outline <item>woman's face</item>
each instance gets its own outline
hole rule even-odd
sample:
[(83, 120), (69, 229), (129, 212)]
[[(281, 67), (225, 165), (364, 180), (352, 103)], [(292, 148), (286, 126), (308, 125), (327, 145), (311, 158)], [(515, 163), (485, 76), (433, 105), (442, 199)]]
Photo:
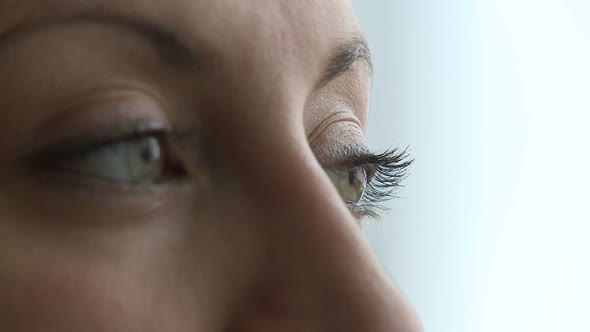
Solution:
[(373, 156), (363, 148), (363, 133), (366, 126), (371, 76), (370, 57), (349, 2), (336, 0), (306, 1), (250, 0), (246, 1), (68, 0), (5, 0), (0, 3), (0, 331), (6, 331), (390, 331), (418, 331), (418, 323), (372, 253), (358, 225), (387, 192), (377, 185), (398, 175), (403, 163), (390, 153)]

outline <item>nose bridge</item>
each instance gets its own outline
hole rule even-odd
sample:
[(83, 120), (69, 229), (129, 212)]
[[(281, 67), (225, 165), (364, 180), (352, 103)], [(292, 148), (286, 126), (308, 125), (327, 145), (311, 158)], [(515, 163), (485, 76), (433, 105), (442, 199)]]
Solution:
[(299, 322), (312, 322), (326, 330), (351, 331), (413, 331), (411, 313), (372, 253), (367, 242), (311, 151), (303, 134), (296, 130), (290, 134), (283, 134), (290, 129), (286, 127), (278, 130), (284, 135), (267, 137), (259, 132), (256, 136), (263, 141), (253, 144), (261, 148), (256, 155), (248, 154), (248, 170), (239, 175), (245, 185), (243, 193), (255, 214), (250, 220), (263, 230), (265, 262), (251, 300), (248, 305), (253, 316), (278, 317)]
[[(216, 112), (211, 113), (210, 130), (220, 143), (215, 146), (224, 146), (220, 159), (238, 185), (235, 190), (242, 215), (227, 213), (241, 223), (248, 223), (259, 235), (259, 246), (262, 257), (257, 280), (253, 284), (242, 308), (246, 322), (257, 316), (263, 320), (275, 319), (299, 322), (301, 331), (415, 331), (409, 327), (413, 317), (380, 265), (339, 195), (315, 157), (308, 143), (303, 124), (303, 114), (307, 89), (280, 75), (272, 86), (247, 85), (227, 87), (233, 92), (231, 99), (222, 100), (225, 117)], [(281, 323), (274, 331), (284, 331)]]

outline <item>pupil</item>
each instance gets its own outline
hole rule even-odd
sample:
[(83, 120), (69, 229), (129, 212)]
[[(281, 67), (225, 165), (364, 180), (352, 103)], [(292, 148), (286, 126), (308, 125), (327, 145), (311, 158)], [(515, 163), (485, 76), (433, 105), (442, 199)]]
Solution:
[(354, 184), (355, 176), (355, 172), (349, 172), (348, 180), (350, 185), (353, 185)]
[(141, 153), (141, 157), (144, 162), (146, 162), (146, 163), (151, 161), (153, 157), (152, 149), (148, 146), (149, 147), (145, 147)]

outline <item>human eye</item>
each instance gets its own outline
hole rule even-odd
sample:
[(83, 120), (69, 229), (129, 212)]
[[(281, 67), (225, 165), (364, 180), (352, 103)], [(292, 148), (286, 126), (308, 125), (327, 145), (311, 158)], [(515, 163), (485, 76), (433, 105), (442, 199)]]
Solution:
[(60, 143), (41, 153), (36, 166), (47, 174), (66, 176), (83, 184), (91, 181), (106, 184), (130, 187), (145, 186), (155, 186), (185, 175), (183, 165), (179, 162), (170, 145), (170, 137), (174, 134), (164, 129), (158, 129), (139, 126), (138, 128), (114, 134), (105, 133), (92, 135), (88, 138), (75, 138), (68, 141), (82, 142), (86, 143), (77, 143), (72, 147), (70, 142)]
[(160, 138), (154, 135), (145, 135), (140, 137), (134, 137), (108, 143), (82, 151), (70, 157), (60, 161), (58, 166), (65, 170), (77, 173), (81, 175), (90, 176), (107, 180), (112, 181), (134, 184), (145, 183), (143, 184), (155, 183), (162, 178), (165, 163), (165, 159), (162, 142)]
[(393, 149), (380, 153), (373, 153), (364, 149), (352, 148), (344, 152), (345, 157), (340, 162), (325, 168), (327, 174), (356, 219), (362, 219), (366, 217), (378, 219), (381, 212), (388, 210), (383, 203), (396, 196), (398, 189), (402, 186), (401, 182), (406, 176), (407, 172), (413, 161), (406, 150)]

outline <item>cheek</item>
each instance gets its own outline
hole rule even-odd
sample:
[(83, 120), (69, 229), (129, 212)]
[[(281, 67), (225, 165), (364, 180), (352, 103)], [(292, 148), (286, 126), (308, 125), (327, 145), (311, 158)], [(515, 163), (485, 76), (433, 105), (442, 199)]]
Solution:
[[(0, 311), (4, 317), (0, 322), (0, 330), (34, 331), (146, 331), (161, 324), (162, 319), (155, 321), (155, 317), (161, 315), (166, 311), (175, 312), (165, 307), (169, 305), (161, 302), (166, 300), (157, 296), (157, 289), (161, 287), (146, 278), (124, 270), (114, 271), (81, 263), (60, 264), (58, 260), (40, 257), (44, 262), (2, 266), (0, 284), (3, 289), (0, 301)], [(176, 311), (180, 313), (182, 307), (178, 307)]]
[[(96, 280), (75, 278), (67, 271), (62, 271), (59, 266), (46, 266), (42, 269), (23, 266), (3, 266), (1, 285), (5, 288), (0, 304), (0, 309), (8, 320), (4, 320), (2, 328), (21, 331), (35, 331), (44, 329), (57, 330), (62, 329), (67, 330), (77, 328), (83, 330), (108, 329), (110, 324), (116, 326), (117, 316), (121, 315), (120, 309), (115, 311), (115, 307), (124, 307), (125, 303), (120, 300), (130, 295), (126, 289), (122, 294), (121, 290), (107, 287)], [(118, 294), (119, 299), (109, 297), (105, 294)]]
[[(161, 226), (154, 230), (147, 226), (125, 231), (110, 232), (93, 230), (88, 233), (64, 231), (49, 235), (38, 230), (9, 231), (0, 224), (0, 331), (62, 332), (73, 331), (123, 331), (127, 332), (172, 331), (217, 331), (247, 285), (244, 280), (252, 280), (251, 271), (256, 270), (252, 264), (252, 243), (256, 243), (246, 229), (231, 226), (241, 223), (236, 214), (219, 219), (192, 220), (189, 227), (172, 227), (184, 223), (185, 218), (177, 220), (162, 220)], [(227, 220), (224, 224), (218, 220)]]

